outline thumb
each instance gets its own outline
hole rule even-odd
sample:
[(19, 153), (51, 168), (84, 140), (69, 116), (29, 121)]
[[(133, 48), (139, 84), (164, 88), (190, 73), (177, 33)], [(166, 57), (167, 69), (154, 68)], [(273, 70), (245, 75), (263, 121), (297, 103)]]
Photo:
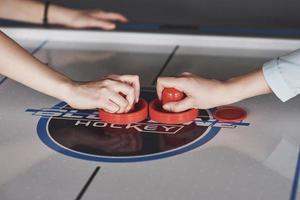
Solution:
[(119, 111), (120, 107), (116, 104), (110, 101), (106, 102), (102, 107), (102, 109), (106, 111), (106, 112), (113, 113), (117, 113)]
[(190, 98), (186, 98), (182, 100), (177, 102), (170, 102), (163, 105), (163, 109), (164, 109), (171, 112), (180, 112), (190, 109), (195, 108), (195, 105), (192, 99)]

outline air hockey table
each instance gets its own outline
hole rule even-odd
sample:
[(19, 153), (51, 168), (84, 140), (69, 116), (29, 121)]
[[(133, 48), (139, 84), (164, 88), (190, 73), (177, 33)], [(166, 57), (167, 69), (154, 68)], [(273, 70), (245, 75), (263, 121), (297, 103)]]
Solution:
[[(44, 199), (104, 199), (117, 200), (121, 199), (140, 200), (160, 199), (164, 200), (201, 199), (209, 200), (264, 199), (281, 200), (286, 199), (295, 200), (300, 198), (299, 180), (300, 166), (299, 146), (300, 142), (300, 96), (285, 103), (280, 102), (274, 95), (263, 95), (234, 104), (247, 110), (248, 116), (245, 120), (235, 123), (221, 123), (212, 117), (213, 109), (202, 110), (197, 118), (192, 122), (180, 125), (165, 125), (148, 119), (137, 124), (119, 125), (109, 124), (99, 120), (97, 110), (77, 110), (56, 99), (37, 92), (1, 75), (0, 80), (1, 111), (0, 116), (1, 137), (0, 142), (0, 200), (29, 199), (33, 200)], [(75, 80), (82, 81), (94, 80), (100, 77), (111, 74), (139, 74), (142, 87), (141, 96), (149, 101), (155, 97), (155, 81), (158, 76), (173, 76), (186, 71), (217, 79), (225, 79), (245, 73), (260, 67), (271, 58), (287, 53), (300, 47), (300, 39), (287, 39), (173, 34), (122, 32), (111, 32), (33, 28), (0, 28), (6, 33), (44, 63)]]

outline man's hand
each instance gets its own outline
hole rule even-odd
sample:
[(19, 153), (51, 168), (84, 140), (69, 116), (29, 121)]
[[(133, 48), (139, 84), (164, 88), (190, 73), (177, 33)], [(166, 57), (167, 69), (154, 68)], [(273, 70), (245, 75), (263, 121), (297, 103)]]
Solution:
[(159, 77), (157, 81), (157, 94), (160, 100), (161, 98), (162, 92), (164, 88), (175, 88), (180, 91), (184, 93), (187, 97), (182, 100), (177, 102), (171, 102), (163, 105), (163, 109), (174, 112), (179, 112), (194, 108), (204, 109), (209, 108), (228, 103), (224, 96), (224, 87), (222, 82), (217, 80), (207, 79), (186, 72), (177, 77)]
[(262, 69), (258, 69), (247, 74), (224, 81), (221, 81), (213, 79), (209, 79), (191, 74), (186, 72), (177, 77), (162, 77), (158, 78), (157, 83), (157, 93), (159, 98), (161, 99), (161, 95), (164, 88), (175, 88), (181, 92), (185, 93), (186, 97), (182, 100), (177, 102), (171, 102), (164, 105), (163, 106), (164, 109), (169, 111), (176, 112), (180, 112), (191, 108), (206, 109), (215, 107), (223, 105), (231, 104), (242, 100), (251, 97), (260, 95), (270, 93), (271, 91), (264, 78), (263, 74)]

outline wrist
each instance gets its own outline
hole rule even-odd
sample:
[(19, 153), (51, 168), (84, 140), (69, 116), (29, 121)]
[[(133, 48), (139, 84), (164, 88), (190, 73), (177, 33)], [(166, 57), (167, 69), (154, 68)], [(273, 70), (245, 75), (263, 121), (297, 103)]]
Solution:
[(230, 79), (226, 81), (227, 93), (227, 98), (230, 103), (234, 103), (245, 99), (260, 95), (266, 94), (271, 92), (271, 91), (265, 80), (261, 69), (258, 69), (247, 74), (234, 78)]
[(224, 81), (222, 85), (224, 86), (222, 88), (223, 96), (226, 106), (228, 104), (231, 104), (240, 101), (244, 99), (243, 96), (243, 89), (239, 83), (239, 82), (237, 79), (233, 78), (226, 81)]
[(63, 101), (68, 102), (66, 103), (70, 102), (73, 97), (74, 90), (76, 89), (77, 85), (77, 83), (67, 78), (61, 81), (59, 86), (60, 92), (59, 96), (56, 98), (58, 98)]
[(68, 17), (74, 15), (76, 11), (75, 11), (71, 9), (56, 5), (52, 4), (50, 4), (48, 10), (48, 23), (51, 24), (61, 25), (70, 24), (71, 22), (70, 18)]
[(251, 73), (238, 77), (232, 78), (226, 81), (225, 82), (227, 92), (226, 93), (226, 97), (229, 105), (230, 104), (235, 103), (251, 97), (254, 96), (258, 95), (257, 90), (257, 85), (259, 85), (259, 84), (256, 79), (251, 81), (252, 80), (248, 78)]

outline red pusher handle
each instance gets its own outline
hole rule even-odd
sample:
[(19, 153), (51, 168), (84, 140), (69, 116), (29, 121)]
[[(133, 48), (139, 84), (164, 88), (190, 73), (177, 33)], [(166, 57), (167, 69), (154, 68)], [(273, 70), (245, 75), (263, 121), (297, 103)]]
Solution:
[(165, 88), (162, 93), (162, 103), (163, 105), (170, 102), (174, 102), (179, 101), (183, 99), (184, 99), (185, 95), (184, 93), (174, 88)]

